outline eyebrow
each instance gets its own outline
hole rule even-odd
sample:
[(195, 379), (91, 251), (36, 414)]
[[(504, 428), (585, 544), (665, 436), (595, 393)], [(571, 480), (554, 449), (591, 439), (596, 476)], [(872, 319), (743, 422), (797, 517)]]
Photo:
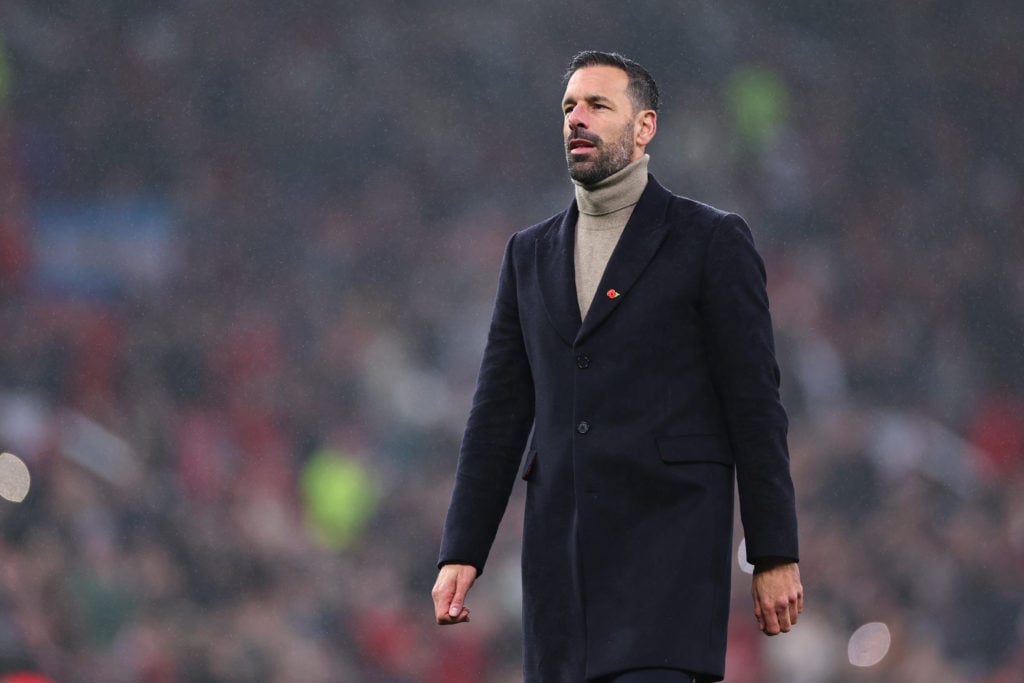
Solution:
[[(585, 102), (592, 104), (595, 103), (606, 103), (613, 104), (612, 100), (606, 96), (597, 94), (593, 95), (589, 95), (582, 98)], [(568, 103), (577, 101), (573, 98), (567, 97), (563, 99), (562, 104), (563, 109)]]

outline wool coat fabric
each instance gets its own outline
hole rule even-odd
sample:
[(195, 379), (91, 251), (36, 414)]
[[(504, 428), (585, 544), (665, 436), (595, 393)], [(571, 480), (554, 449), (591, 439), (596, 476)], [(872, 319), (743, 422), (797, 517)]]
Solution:
[(461, 450), (440, 553), (440, 563), (472, 563), (481, 573), (518, 472), (527, 485), (522, 554), (524, 671), (527, 683), (575, 683), (625, 669), (648, 667), (678, 668), (719, 680), (723, 677), (733, 549), (734, 481), (750, 560), (798, 557), (796, 514), (786, 439), (787, 417), (781, 403), (763, 263), (743, 218), (670, 193), (651, 177), (611, 257), (586, 320), (581, 320), (575, 291), (573, 256), (577, 206), (512, 236), (505, 251), (489, 334)]

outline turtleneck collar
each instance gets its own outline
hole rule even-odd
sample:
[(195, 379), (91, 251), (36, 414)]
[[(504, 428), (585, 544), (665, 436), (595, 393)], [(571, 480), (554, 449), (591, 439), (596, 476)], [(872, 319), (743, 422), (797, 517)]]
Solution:
[(595, 216), (605, 215), (636, 205), (646, 186), (648, 177), (647, 170), (650, 155), (644, 155), (608, 177), (592, 185), (584, 185), (574, 180), (577, 205), (581, 214)]

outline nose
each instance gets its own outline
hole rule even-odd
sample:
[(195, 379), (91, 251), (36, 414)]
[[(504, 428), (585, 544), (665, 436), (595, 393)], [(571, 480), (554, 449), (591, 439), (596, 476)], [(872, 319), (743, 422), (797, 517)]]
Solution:
[(567, 124), (571, 130), (575, 130), (576, 128), (581, 127), (585, 129), (588, 128), (582, 107), (578, 106), (574, 106), (567, 116), (566, 119)]

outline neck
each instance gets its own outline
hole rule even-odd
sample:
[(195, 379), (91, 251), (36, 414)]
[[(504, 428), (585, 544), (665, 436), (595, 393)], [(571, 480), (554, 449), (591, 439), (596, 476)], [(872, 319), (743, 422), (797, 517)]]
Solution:
[(645, 154), (615, 173), (592, 185), (584, 185), (574, 180), (577, 204), (581, 214), (597, 216), (611, 213), (636, 204), (647, 183), (647, 170), (649, 155)]

